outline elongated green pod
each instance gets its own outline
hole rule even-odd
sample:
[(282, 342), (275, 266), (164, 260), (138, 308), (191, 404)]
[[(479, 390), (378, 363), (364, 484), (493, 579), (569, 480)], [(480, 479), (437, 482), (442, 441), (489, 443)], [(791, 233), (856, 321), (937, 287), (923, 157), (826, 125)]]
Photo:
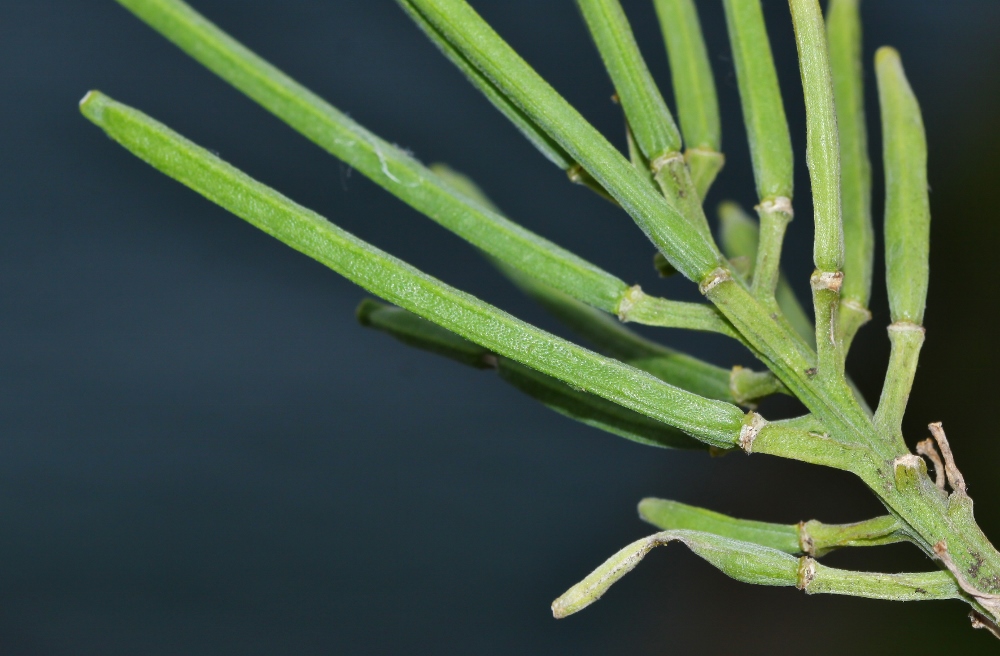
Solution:
[(652, 162), (667, 153), (681, 151), (681, 137), (673, 118), (641, 54), (626, 16), (618, 0), (577, 0), (587, 25), (610, 76), (636, 142), (646, 158)]
[(491, 351), (404, 309), (381, 303), (367, 298), (356, 308), (356, 317), (361, 325), (385, 332), (406, 345), (436, 354), (466, 365), (480, 369), (496, 368), (496, 357)]
[(610, 193), (679, 271), (692, 280), (701, 281), (724, 262), (710, 235), (692, 222), (645, 182), (635, 167), (502, 40), (464, 0), (408, 0), (457, 49), (572, 156)]
[(929, 241), (930, 219), (927, 176), (927, 145), (922, 117), (918, 102), (908, 82), (898, 51), (884, 46), (877, 51), (875, 61), (882, 121), (884, 166), (886, 183), (885, 228), (887, 283), (892, 321), (922, 325), (926, 301), (929, 272)]
[(639, 513), (641, 518), (662, 530), (684, 529), (702, 531), (729, 538), (753, 543), (795, 555), (822, 556), (836, 549), (846, 547), (868, 547), (894, 543), (907, 540), (899, 520), (889, 515), (851, 524), (826, 524), (813, 520), (796, 524), (781, 524), (739, 519), (709, 510), (664, 499), (646, 498), (639, 503)]
[(706, 397), (733, 402), (739, 400), (734, 397), (730, 383), (730, 371), (673, 350), (640, 336), (608, 315), (595, 310), (548, 286), (537, 279), (510, 268), (499, 265), (500, 270), (517, 286), (583, 339), (592, 344), (600, 351), (650, 373), (664, 381)]
[(615, 554), (593, 572), (553, 602), (552, 607), (553, 615), (557, 618), (563, 618), (579, 611), (600, 599), (610, 587), (637, 566), (654, 547), (666, 545), (673, 541), (680, 541), (701, 557), (734, 579), (752, 584), (778, 586), (795, 586), (798, 579), (799, 559), (777, 550), (697, 531), (675, 530), (655, 534), (632, 543)]
[(123, 5), (198, 61), (325, 150), (425, 215), (495, 257), (518, 267), (542, 273), (553, 286), (606, 311), (614, 312), (628, 287), (624, 282), (512, 222), (458, 196), (434, 174), (403, 150), (373, 134), (338, 110), (248, 50), (180, 0), (118, 0)]
[(685, 145), (685, 158), (700, 198), (704, 199), (712, 183), (724, 164), (725, 159), (721, 152), (721, 124), (715, 83), (694, 0), (655, 0), (654, 4), (667, 48), (678, 116)]
[(862, 29), (859, 11), (860, 0), (831, 0), (827, 12), (827, 33), (840, 143), (842, 211), (844, 238), (844, 278), (841, 293), (843, 302), (852, 312), (851, 303), (859, 306), (863, 314), (867, 314), (872, 282), (874, 251), (874, 232), (872, 224), (871, 192), (872, 176), (865, 117), (862, 54)]
[(679, 429), (704, 442), (727, 449), (738, 441), (745, 415), (736, 406), (703, 398), (669, 385), (644, 372), (585, 349), (536, 328), (431, 277), (359, 239), (248, 176), (144, 114), (93, 91), (81, 101), (81, 111), (111, 137), (144, 161), (219, 205), (382, 298), (442, 326), (490, 350), (601, 397)]
[(553, 410), (587, 425), (645, 445), (672, 448), (706, 450), (707, 446), (671, 427), (601, 398), (572, 388), (561, 381), (505, 358), (497, 356), (488, 350), (406, 310), (367, 299), (356, 310), (360, 323), (384, 332), (410, 346), (443, 356), (479, 369), (496, 369), (502, 379)]
[(793, 198), (793, 151), (779, 84), (762, 11), (759, 0), (723, 0), (728, 30), (758, 193), (759, 199)]
[(815, 222), (814, 261), (818, 270), (825, 273), (841, 272), (843, 265), (843, 226), (842, 222), (839, 135), (828, 47), (823, 16), (817, 0), (789, 0), (795, 33), (805, 100), (807, 123), (807, 147), (806, 158), (810, 176)]

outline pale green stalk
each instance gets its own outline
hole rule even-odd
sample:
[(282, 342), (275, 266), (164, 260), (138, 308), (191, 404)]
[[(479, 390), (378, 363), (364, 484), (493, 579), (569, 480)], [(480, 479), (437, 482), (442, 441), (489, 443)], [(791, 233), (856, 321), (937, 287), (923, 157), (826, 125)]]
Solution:
[(840, 151), (836, 110), (824, 22), (818, 0), (789, 0), (799, 56), (801, 77), (804, 91), (807, 123), (807, 143), (806, 158), (810, 175), (814, 212), (815, 237), (814, 242), (814, 261), (817, 269), (811, 278), (814, 300), (819, 377), (829, 379), (841, 378), (843, 372), (838, 321), (844, 252), (840, 192)]
[(699, 197), (703, 200), (726, 160), (721, 152), (721, 126), (718, 101), (714, 79), (694, 0), (653, 0), (666, 44), (678, 114), (685, 145), (685, 159)]
[(634, 138), (640, 150), (648, 161), (655, 179), (670, 203), (697, 228), (711, 240), (710, 230), (695, 186), (681, 150), (681, 136), (638, 48), (626, 16), (618, 0), (577, 0), (598, 50), (615, 87), (617, 96), (624, 110)]
[(778, 282), (782, 245), (788, 223), (792, 220), (793, 170), (793, 152), (781, 94), (761, 7), (759, 0), (723, 0), (727, 24), (760, 204), (758, 208), (761, 224), (753, 285), (754, 295), (773, 306), (775, 289)]
[(727, 448), (738, 442), (745, 415), (736, 406), (704, 398), (669, 385), (644, 372), (592, 352), (540, 330), (419, 271), (368, 244), (258, 182), (145, 115), (93, 91), (81, 103), (82, 112), (110, 136), (146, 162), (233, 213), (390, 302), (420, 315), (495, 353), (534, 368), (564, 382), (679, 429), (711, 445)]
[(679, 152), (682, 146), (680, 133), (668, 108), (641, 55), (626, 16), (618, 0), (576, 0), (611, 78), (635, 140), (646, 159), (652, 161), (667, 154)]
[(900, 428), (924, 339), (923, 319), (928, 285), (929, 232), (930, 220), (927, 175), (927, 145), (920, 108), (907, 79), (898, 53), (890, 48), (881, 48), (876, 55), (876, 69), (881, 107), (886, 185), (885, 226), (886, 254), (886, 277), (892, 322), (889, 331), (892, 347), (889, 366), (876, 416), (876, 424), (884, 435), (902, 440)]
[(841, 291), (839, 327), (845, 357), (855, 334), (872, 316), (868, 308), (872, 282), (874, 251), (874, 233), (872, 224), (871, 193), (872, 177), (865, 120), (862, 54), (862, 32), (858, 0), (831, 0), (827, 12), (827, 34), (830, 50), (830, 60), (839, 131), (841, 170), (841, 189), (844, 241), (843, 285)]
[(848, 547), (869, 547), (906, 541), (908, 537), (896, 517), (886, 516), (851, 524), (830, 525), (813, 520), (790, 525), (738, 519), (720, 513), (670, 500), (648, 498), (641, 501), (638, 508), (641, 518), (662, 530), (696, 530), (775, 549), (790, 554), (820, 557), (836, 549)]

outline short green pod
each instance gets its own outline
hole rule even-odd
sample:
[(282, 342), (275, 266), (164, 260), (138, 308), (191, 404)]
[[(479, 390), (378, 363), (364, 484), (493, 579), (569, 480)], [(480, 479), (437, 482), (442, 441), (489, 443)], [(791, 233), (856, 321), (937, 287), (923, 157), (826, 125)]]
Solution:
[(895, 49), (884, 47), (877, 51), (875, 61), (881, 112), (886, 192), (884, 225), (886, 250), (887, 284), (892, 322), (905, 322), (922, 325), (929, 279), (929, 242), (930, 220), (927, 174), (927, 145), (921, 112), (916, 98), (907, 80), (899, 54)]

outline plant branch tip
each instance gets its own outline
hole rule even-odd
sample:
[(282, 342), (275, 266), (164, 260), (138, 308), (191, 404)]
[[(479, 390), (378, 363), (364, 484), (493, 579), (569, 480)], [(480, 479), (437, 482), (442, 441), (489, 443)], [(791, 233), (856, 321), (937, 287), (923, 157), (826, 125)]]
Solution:
[(99, 91), (95, 90), (89, 90), (79, 102), (80, 112), (94, 123), (100, 125), (103, 120), (104, 108), (111, 102), (110, 98)]

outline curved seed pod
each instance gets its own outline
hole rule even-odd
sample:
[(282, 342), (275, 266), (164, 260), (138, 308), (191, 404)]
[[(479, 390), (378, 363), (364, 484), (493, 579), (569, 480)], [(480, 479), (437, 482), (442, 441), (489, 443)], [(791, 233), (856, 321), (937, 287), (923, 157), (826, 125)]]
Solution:
[(598, 600), (615, 583), (637, 566), (654, 547), (666, 545), (673, 541), (680, 541), (701, 557), (734, 579), (752, 584), (778, 586), (795, 586), (798, 580), (799, 559), (777, 550), (698, 531), (674, 530), (655, 534), (632, 543), (615, 554), (593, 572), (553, 602), (552, 607), (553, 615), (557, 618), (563, 618), (579, 611)]

